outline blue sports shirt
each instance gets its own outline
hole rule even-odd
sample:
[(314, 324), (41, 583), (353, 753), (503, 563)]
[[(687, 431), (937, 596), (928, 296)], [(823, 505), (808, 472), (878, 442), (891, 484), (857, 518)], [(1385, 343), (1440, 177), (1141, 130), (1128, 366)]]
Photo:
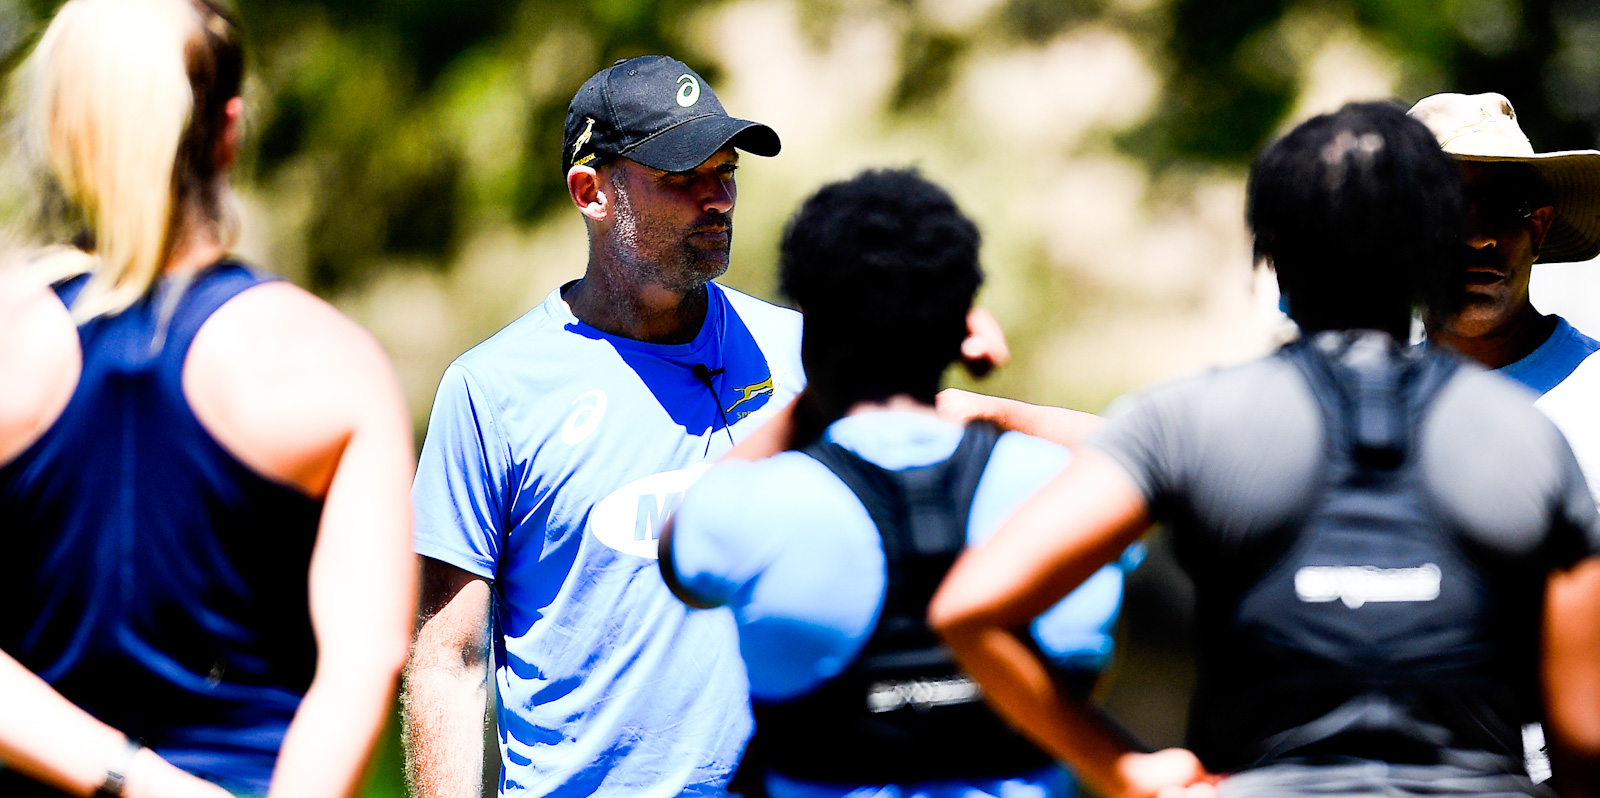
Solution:
[[(886, 579), (883, 545), (866, 509), (845, 484), (819, 462), (800, 452), (787, 452), (760, 462), (720, 464), (689, 491), (676, 515), (671, 561), (685, 591), (704, 603), (731, 607), (739, 628), (740, 644), (754, 697), (780, 701), (804, 695), (845, 670), (870, 637), (881, 609)], [(1125, 571), (1137, 565), (1143, 550), (1136, 545), (1117, 563), (1105, 567), (1034, 622), (1031, 632), (1046, 655), (1061, 669), (1100, 671), (1109, 661)], [(880, 467), (895, 470), (929, 465), (951, 457), (962, 437), (962, 428), (919, 413), (877, 412), (848, 416), (829, 427), (826, 437)], [(968, 526), (968, 545), (978, 544), (1071, 459), (1067, 449), (1017, 432), (1001, 436), (975, 493)], [(1072, 783), (1065, 771), (1050, 767), (1006, 779), (868, 786), (807, 783), (769, 773), (768, 786), (774, 798), (1005, 796), (1012, 798), (1072, 795)]]
[(1526, 386), (1542, 396), (1568, 379), (1589, 356), (1600, 349), (1600, 343), (1574, 328), (1566, 319), (1556, 316), (1557, 326), (1546, 341), (1522, 359), (1498, 369), (1497, 372)]
[[(707, 318), (693, 342), (681, 345), (651, 344), (605, 334), (575, 319), (559, 292), (457, 360), (446, 371), (435, 400), (413, 492), (417, 518), (416, 552), (493, 581), (492, 630), (498, 710), (502, 795), (660, 796), (721, 794), (752, 729), (746, 683), (731, 612), (690, 612), (665, 588), (655, 562), (658, 525), (705, 466), (802, 389), (799, 315), (711, 283)], [(695, 374), (700, 365), (710, 387)]]
[(1600, 343), (1575, 328), (1564, 318), (1556, 316), (1557, 326), (1546, 341), (1522, 359), (1501, 368), (1496, 372), (1527, 386), (1539, 395), (1534, 403), (1563, 433), (1586, 476), (1592, 495), (1600, 502), (1600, 415), (1593, 410), (1600, 397), (1600, 358), (1592, 357), (1600, 348)]

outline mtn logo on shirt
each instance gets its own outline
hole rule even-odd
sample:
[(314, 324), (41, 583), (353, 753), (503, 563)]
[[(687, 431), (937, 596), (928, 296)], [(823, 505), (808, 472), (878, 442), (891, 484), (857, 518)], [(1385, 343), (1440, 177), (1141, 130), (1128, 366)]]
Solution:
[(1368, 603), (1391, 602), (1426, 602), (1436, 600), (1440, 595), (1442, 571), (1434, 562), (1411, 568), (1381, 568), (1373, 566), (1305, 566), (1296, 571), (1294, 585), (1297, 596), (1304, 602), (1319, 603), (1341, 600), (1350, 609), (1357, 609)]
[(588, 527), (598, 540), (618, 552), (657, 560), (659, 531), (662, 523), (676, 508), (689, 486), (711, 467), (709, 463), (699, 463), (687, 468), (654, 474), (622, 486), (596, 504), (589, 517)]

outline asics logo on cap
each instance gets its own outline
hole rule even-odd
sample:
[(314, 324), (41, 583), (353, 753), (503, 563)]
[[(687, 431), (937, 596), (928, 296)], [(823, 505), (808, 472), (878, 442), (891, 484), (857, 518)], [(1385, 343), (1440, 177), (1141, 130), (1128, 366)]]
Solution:
[(700, 95), (700, 85), (698, 80), (692, 75), (685, 73), (678, 78), (678, 90), (676, 94), (676, 102), (680, 107), (689, 108), (696, 104)]

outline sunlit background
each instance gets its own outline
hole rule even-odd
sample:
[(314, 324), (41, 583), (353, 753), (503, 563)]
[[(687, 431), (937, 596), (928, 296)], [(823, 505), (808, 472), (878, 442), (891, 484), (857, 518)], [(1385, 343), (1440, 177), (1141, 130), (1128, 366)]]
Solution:
[[(775, 244), (787, 216), (815, 187), (873, 165), (914, 165), (949, 189), (982, 228), (989, 281), (981, 298), (1010, 333), (1016, 360), (982, 389), (1035, 401), (1098, 411), (1115, 397), (1169, 376), (1260, 355), (1285, 333), (1269, 274), (1253, 272), (1243, 223), (1243, 180), (1250, 156), (1273, 134), (1352, 99), (1394, 98), (1406, 104), (1435, 91), (1503, 92), (1538, 150), (1582, 149), (1600, 144), (1600, 5), (1582, 0), (858, 0), (850, 2), (566, 0), (239, 0), (253, 70), (247, 86), (251, 149), (237, 180), (248, 207), (242, 254), (329, 299), (376, 333), (398, 365), (420, 437), (438, 378), (451, 359), (531, 307), (558, 284), (583, 274), (586, 250), (583, 226), (567, 204), (558, 156), (565, 105), (584, 78), (618, 58), (661, 51), (687, 61), (709, 79), (730, 112), (774, 126), (785, 143), (780, 157), (742, 161), (731, 286), (773, 299)], [(1189, 685), (1188, 594), (1158, 536), (1154, 557), (1132, 579), (1119, 664), (1101, 691), (1108, 706), (1152, 745), (1180, 742)], [(1534, 302), (1600, 333), (1600, 269), (1577, 263), (1535, 269)], [(13, 66), (55, 7), (49, 0), (0, 0), (0, 59)], [(382, 752), (371, 795), (403, 794), (397, 742)], [(0, 186), (0, 221), (15, 219), (31, 196), (8, 170)]]

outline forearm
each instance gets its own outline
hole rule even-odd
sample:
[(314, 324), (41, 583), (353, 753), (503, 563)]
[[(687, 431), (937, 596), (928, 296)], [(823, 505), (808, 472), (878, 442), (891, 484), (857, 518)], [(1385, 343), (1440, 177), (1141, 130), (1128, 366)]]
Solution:
[(146, 748), (129, 760), (127, 739), (122, 733), (100, 721), (72, 703), (6, 653), (0, 652), (0, 745), (0, 759), (10, 768), (70, 795), (91, 796), (105, 781), (109, 771), (116, 769), (124, 775), (125, 794), (131, 798), (192, 796), (210, 798), (227, 798), (223, 790), (173, 766)]
[(310, 796), (355, 796), (361, 789), (367, 766), (386, 721), (398, 678), (399, 662), (342, 667), (332, 672), (319, 669), (288, 730), (274, 772), (268, 798), (298, 798)]
[(954, 630), (947, 631), (946, 638), (966, 671), (983, 685), (987, 698), (1002, 716), (1057, 758), (1071, 763), (1078, 774), (1100, 794), (1110, 796), (1122, 795), (1124, 785), (1116, 767), (1125, 755), (1135, 752), (1114, 729), (1101, 722), (1098, 713), (1059, 689), (1041, 660), (1012, 632), (995, 629)]
[(425, 662), (420, 655), (407, 672), (404, 708), (404, 736), (407, 752), (408, 777), (418, 798), (460, 798), (479, 795), (483, 777), (483, 739), (487, 708), (486, 667), (481, 663), (475, 668), (457, 663), (453, 665)]
[(1546, 708), (1545, 730), (1551, 756), (1552, 776), (1550, 784), (1563, 798), (1594, 798), (1600, 795), (1600, 557), (1591, 557), (1569, 570), (1551, 575), (1547, 588), (1541, 666)]
[(1076, 447), (1105, 421), (1095, 414), (1064, 408), (1032, 404), (1015, 400), (953, 389), (949, 389), (938, 394), (938, 406), (941, 414), (952, 421), (963, 422), (975, 419), (988, 420), (1006, 430), (1015, 431), (1041, 438), (1068, 447)]
[(7, 766), (70, 794), (89, 796), (103, 783), (108, 767), (115, 765), (125, 749), (126, 741), (123, 735), (69, 702), (46, 683), (7, 654), (0, 652), (0, 704), (6, 708), (0, 714), (0, 757)]
[(440, 561), (422, 556), (422, 601), (411, 659), (407, 668), (404, 718), (408, 773), (415, 795), (421, 798), (460, 798), (479, 795), (483, 776), (483, 736), (487, 705), (488, 633), (491, 588), (487, 580)]
[(1104, 423), (1103, 418), (1090, 413), (1064, 408), (1033, 404), (990, 396), (992, 420), (1003, 428), (1028, 434), (1070, 447), (1077, 446)]

